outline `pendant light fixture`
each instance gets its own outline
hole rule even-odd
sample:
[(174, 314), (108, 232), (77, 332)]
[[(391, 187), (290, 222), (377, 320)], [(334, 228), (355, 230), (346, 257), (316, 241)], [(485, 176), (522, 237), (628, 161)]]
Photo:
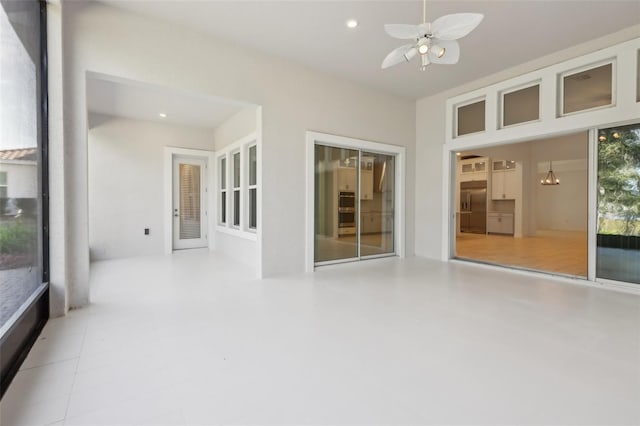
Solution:
[(559, 185), (560, 183), (559, 179), (556, 177), (552, 169), (552, 161), (550, 161), (549, 170), (547, 174), (545, 179), (542, 179), (540, 183), (543, 185)]

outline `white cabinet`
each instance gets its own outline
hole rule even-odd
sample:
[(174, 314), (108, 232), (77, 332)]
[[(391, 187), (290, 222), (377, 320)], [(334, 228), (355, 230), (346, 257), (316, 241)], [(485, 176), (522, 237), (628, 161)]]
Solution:
[(458, 164), (458, 178), (459, 182), (479, 180), (487, 180), (488, 172), (488, 158), (484, 157), (477, 158), (460, 160)]
[(377, 213), (362, 213), (361, 218), (361, 234), (374, 233), (378, 233), (382, 232), (382, 217), (380, 213)]
[(360, 200), (373, 200), (373, 170), (361, 170), (360, 195)]
[(487, 215), (487, 233), (514, 235), (514, 215), (510, 213), (489, 212)]
[(356, 167), (338, 167), (338, 187), (340, 191), (351, 191), (355, 192), (357, 189)]
[(511, 160), (492, 160), (492, 171), (491, 188), (492, 200), (509, 200), (519, 198), (520, 191), (519, 184), (518, 166), (516, 162)]

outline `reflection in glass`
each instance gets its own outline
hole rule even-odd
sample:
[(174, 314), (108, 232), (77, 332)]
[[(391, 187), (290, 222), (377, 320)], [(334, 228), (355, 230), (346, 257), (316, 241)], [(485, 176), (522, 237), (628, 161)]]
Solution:
[(612, 104), (612, 79), (613, 65), (611, 63), (569, 75), (563, 76), (563, 114), (575, 112)]
[(598, 138), (598, 202), (597, 255), (596, 275), (600, 278), (636, 283), (640, 283), (640, 124), (600, 130)]
[(361, 193), (360, 200), (360, 256), (367, 256), (394, 253), (394, 190), (395, 165), (393, 156), (366, 152), (361, 152), (360, 189)]
[(40, 83), (40, 13), (38, 1), (15, 3), (2, 2), (0, 6), (0, 79), (0, 275), (0, 328), (4, 325), (43, 282), (42, 254), (43, 249), (40, 175), (41, 171), (40, 140), (41, 117), (39, 111)]
[[(455, 185), (456, 206), (456, 257), (495, 264), (583, 277), (587, 276), (588, 143), (588, 136), (586, 131), (572, 135), (485, 148), (460, 153), (458, 162), (469, 161), (475, 157), (481, 158), (488, 157), (492, 168), (486, 173), (464, 173), (460, 166)], [(562, 185), (546, 186), (539, 184), (548, 172), (550, 159)], [(486, 228), (482, 230), (469, 226), (469, 218), (474, 215), (486, 216)], [(478, 189), (484, 185), (491, 196), (483, 199)], [(478, 193), (480, 204), (476, 201), (474, 207), (474, 191)]]
[(530, 87), (504, 94), (503, 99), (503, 125), (506, 126), (538, 120), (539, 118), (539, 85), (535, 85)]
[(254, 145), (249, 148), (249, 197), (248, 201), (249, 205), (249, 229), (257, 229), (257, 191), (256, 187), (257, 183), (257, 146)]
[(483, 99), (482, 101), (463, 106), (457, 108), (457, 135), (460, 136), (473, 133), (480, 132), (485, 130), (485, 102)]
[(220, 224), (226, 224), (227, 206), (227, 198), (226, 175), (227, 174), (226, 167), (226, 158), (221, 158), (220, 163)]
[(256, 145), (249, 147), (249, 185), (251, 186), (256, 185), (257, 179), (257, 146)]
[(232, 215), (233, 219), (233, 226), (237, 227), (240, 226), (240, 172), (241, 174), (240, 165), (240, 152), (236, 152), (233, 156), (233, 211)]
[(357, 234), (356, 234), (358, 214), (358, 178), (357, 174), (359, 154), (357, 150), (353, 150), (319, 145), (315, 145), (315, 189), (314, 193), (315, 201), (314, 221), (315, 225), (315, 262), (320, 262), (354, 258), (358, 258)]

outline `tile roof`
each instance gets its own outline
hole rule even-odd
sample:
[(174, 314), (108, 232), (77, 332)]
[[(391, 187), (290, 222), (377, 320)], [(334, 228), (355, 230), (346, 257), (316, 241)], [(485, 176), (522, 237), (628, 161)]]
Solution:
[(24, 149), (0, 150), (0, 160), (28, 161), (37, 161), (37, 148), (28, 148)]

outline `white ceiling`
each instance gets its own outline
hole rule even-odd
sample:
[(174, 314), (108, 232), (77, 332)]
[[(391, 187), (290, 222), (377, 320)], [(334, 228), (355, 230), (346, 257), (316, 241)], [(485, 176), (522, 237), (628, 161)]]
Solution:
[[(173, 89), (142, 83), (123, 80), (91, 73), (87, 81), (87, 109), (93, 113), (137, 119), (191, 127), (213, 129), (226, 120), (244, 108), (251, 107), (246, 104), (194, 93), (190, 93)], [(159, 116), (160, 112), (166, 114), (165, 118)]]
[[(389, 0), (385, 1), (273, 1), (165, 0), (161, 1), (103, 0), (103, 2), (137, 13), (155, 17), (212, 34), (223, 39), (300, 63), (309, 67), (395, 94), (415, 99), (433, 94), (575, 45), (640, 23), (640, 1), (496, 1), (427, 1), (427, 20), (431, 21), (442, 15), (460, 12), (479, 12), (485, 15), (484, 21), (469, 35), (461, 40), (461, 59), (457, 65), (432, 65), (424, 72), (419, 71), (416, 61), (382, 71), (379, 66), (387, 53), (405, 42), (388, 37), (382, 28), (385, 23), (420, 23), (422, 15), (422, 1)], [(349, 18), (356, 18), (361, 24), (354, 30), (347, 29), (344, 22)]]

